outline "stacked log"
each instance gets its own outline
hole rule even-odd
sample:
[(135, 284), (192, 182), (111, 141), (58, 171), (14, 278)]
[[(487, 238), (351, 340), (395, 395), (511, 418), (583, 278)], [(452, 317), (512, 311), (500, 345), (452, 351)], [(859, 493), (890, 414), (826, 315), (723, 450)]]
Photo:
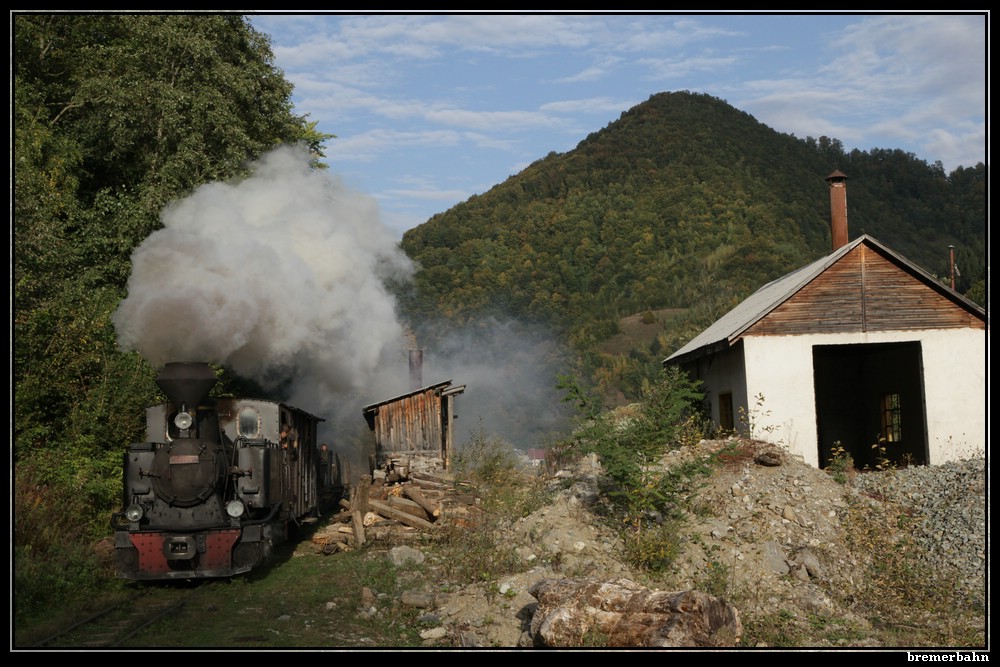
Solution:
[(339, 500), (340, 511), (330, 517), (327, 526), (313, 535), (312, 542), (320, 546), (323, 553), (328, 554), (362, 546), (368, 541), (367, 530), (388, 525), (432, 533), (446, 523), (449, 515), (457, 516), (457, 523), (464, 523), (477, 500), (472, 486), (437, 474), (422, 472), (397, 482), (390, 482), (384, 477), (364, 477), (351, 487), (349, 498)]

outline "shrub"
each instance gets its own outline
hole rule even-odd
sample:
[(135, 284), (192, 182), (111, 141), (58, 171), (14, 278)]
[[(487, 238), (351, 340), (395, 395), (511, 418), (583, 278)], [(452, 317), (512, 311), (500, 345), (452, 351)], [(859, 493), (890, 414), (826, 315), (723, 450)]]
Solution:
[(498, 438), (487, 438), (481, 424), (480, 428), (472, 434), (470, 441), (464, 444), (453, 459), (452, 466), (456, 474), (475, 483), (490, 485), (504, 483), (518, 467), (518, 459), (512, 445)]
[(682, 540), (679, 520), (645, 520), (633, 516), (628, 522), (624, 543), (624, 557), (631, 567), (655, 573), (667, 571), (682, 551)]
[(673, 366), (664, 372), (657, 382), (649, 384), (644, 389), (642, 403), (634, 410), (596, 416), (589, 410), (592, 406), (582, 391), (567, 383), (562, 387), (570, 389), (568, 400), (573, 400), (585, 411), (586, 422), (574, 435), (573, 445), (579, 453), (596, 453), (600, 458), (607, 480), (604, 492), (613, 503), (615, 519), (627, 527), (623, 533), (626, 560), (636, 567), (656, 572), (663, 571), (676, 559), (681, 549), (679, 508), (687, 502), (693, 479), (708, 471), (705, 460), (666, 469), (661, 465), (664, 455), (672, 449), (697, 442), (704, 432), (701, 408), (703, 396), (698, 390), (698, 383)]
[(456, 476), (475, 484), (479, 498), (476, 511), (445, 530), (437, 543), (449, 577), (490, 583), (505, 575), (521, 570), (525, 566), (513, 546), (512, 527), (516, 521), (543, 506), (549, 499), (542, 480), (533, 470), (522, 467), (512, 446), (499, 439), (486, 437), (481, 427), (455, 456), (453, 468)]
[(826, 470), (833, 478), (836, 481), (841, 484), (846, 484), (855, 471), (853, 458), (838, 440), (831, 449), (831, 458)]
[(81, 517), (92, 516), (85, 495), (68, 483), (57, 480), (46, 480), (46, 467), (35, 461), (23, 460), (18, 463), (13, 486), (13, 536), (14, 546), (13, 579), (16, 602), (15, 616), (22, 619), (30, 618), (51, 608), (75, 603), (77, 597), (113, 582), (113, 577), (108, 564), (102, 562), (93, 546), (93, 537)]

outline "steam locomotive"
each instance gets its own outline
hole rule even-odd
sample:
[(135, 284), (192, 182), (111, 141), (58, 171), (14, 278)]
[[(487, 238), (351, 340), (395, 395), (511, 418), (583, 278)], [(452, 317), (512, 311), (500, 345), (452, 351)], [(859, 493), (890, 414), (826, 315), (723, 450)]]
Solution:
[(298, 525), (319, 513), (317, 427), (323, 419), (280, 402), (248, 398), (208, 398), (217, 378), (210, 365), (199, 363), (170, 363), (163, 368), (156, 380), (169, 402), (146, 408), (147, 442), (132, 444), (123, 459), (123, 510), (112, 516), (118, 578), (134, 580), (162, 580), (228, 577), (250, 571), (268, 559), (277, 545), (289, 539)]

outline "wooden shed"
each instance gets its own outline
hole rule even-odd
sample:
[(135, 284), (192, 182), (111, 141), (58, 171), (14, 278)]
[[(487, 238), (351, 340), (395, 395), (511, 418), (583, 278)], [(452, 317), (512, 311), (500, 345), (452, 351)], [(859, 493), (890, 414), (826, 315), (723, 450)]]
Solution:
[(449, 380), (414, 390), (406, 394), (363, 407), (363, 414), (375, 437), (375, 448), (373, 468), (383, 468), (395, 461), (408, 466), (438, 467), (448, 470), (454, 445), (455, 398), (465, 391), (465, 385), (453, 386)]
[(846, 242), (846, 207), (842, 174), (830, 175), (834, 252), (764, 286), (662, 362), (666, 365), (677, 365), (701, 381), (713, 420), (720, 426), (781, 445), (813, 465), (825, 467), (836, 445), (851, 453), (857, 467), (872, 466), (885, 454), (894, 463), (934, 464), (985, 453), (987, 445), (987, 325), (985, 310), (868, 235)]

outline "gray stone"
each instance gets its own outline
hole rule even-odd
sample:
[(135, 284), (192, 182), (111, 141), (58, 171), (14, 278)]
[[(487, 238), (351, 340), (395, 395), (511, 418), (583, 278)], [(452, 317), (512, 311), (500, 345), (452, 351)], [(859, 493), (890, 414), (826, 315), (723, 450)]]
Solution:
[(788, 574), (789, 570), (785, 555), (781, 546), (777, 542), (771, 541), (767, 541), (761, 547), (761, 554), (768, 569), (780, 575)]
[(391, 549), (389, 553), (389, 557), (392, 563), (397, 566), (401, 566), (409, 562), (416, 564), (422, 564), (425, 558), (423, 553), (418, 550), (408, 546), (398, 546)]

